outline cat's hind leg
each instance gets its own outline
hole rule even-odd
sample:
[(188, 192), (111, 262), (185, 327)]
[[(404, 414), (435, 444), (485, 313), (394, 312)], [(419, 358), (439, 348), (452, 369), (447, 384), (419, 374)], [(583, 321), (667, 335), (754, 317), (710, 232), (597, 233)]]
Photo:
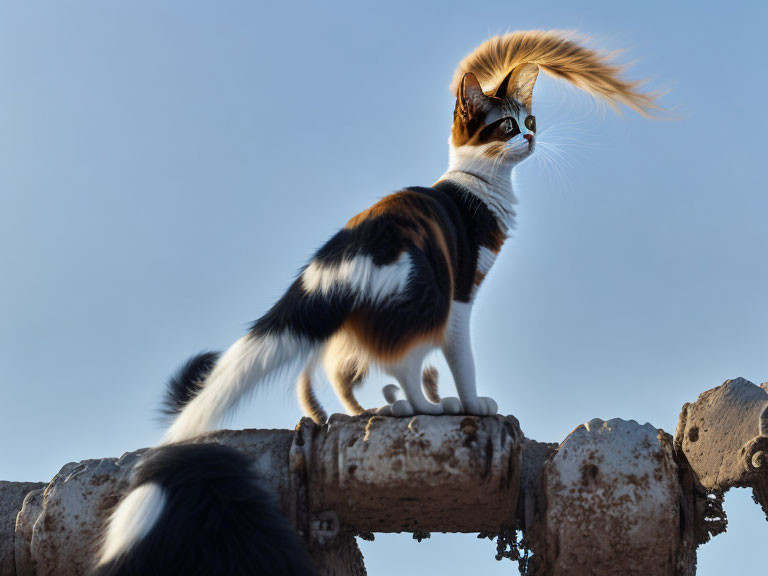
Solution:
[(339, 362), (328, 371), (328, 376), (339, 400), (347, 413), (351, 415), (357, 415), (362, 414), (365, 410), (356, 399), (354, 395), (355, 388), (359, 387), (367, 376), (368, 372), (368, 366), (355, 359), (348, 358)]
[(316, 424), (324, 424), (327, 420), (327, 414), (318, 400), (314, 392), (312, 384), (312, 380), (315, 364), (312, 362), (302, 370), (297, 383), (297, 395), (302, 410), (304, 414), (312, 419)]
[(369, 373), (369, 359), (354, 338), (345, 333), (339, 333), (332, 338), (325, 349), (323, 362), (326, 374), (337, 396), (345, 411), (351, 415), (357, 415), (366, 411), (359, 403), (354, 396), (354, 389), (360, 386)]
[(387, 368), (387, 372), (397, 380), (406, 398), (394, 401), (389, 407), (393, 416), (404, 417), (419, 414), (439, 415), (444, 413), (443, 405), (431, 402), (424, 396), (422, 389), (422, 367), (424, 359), (430, 348), (418, 347), (409, 351), (401, 361)]

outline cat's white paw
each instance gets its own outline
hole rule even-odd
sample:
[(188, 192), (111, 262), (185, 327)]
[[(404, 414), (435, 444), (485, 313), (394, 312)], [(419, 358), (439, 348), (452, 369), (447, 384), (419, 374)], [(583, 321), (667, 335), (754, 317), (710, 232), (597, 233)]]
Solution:
[(496, 415), (498, 412), (498, 404), (493, 398), (489, 397), (480, 397), (479, 400), (483, 401), (485, 405), (486, 410), (485, 415)]
[(498, 410), (498, 406), (495, 400), (489, 397), (479, 397), (469, 402), (463, 402), (463, 413), (471, 415), (482, 416), (495, 415)]
[(404, 417), (413, 416), (416, 412), (410, 402), (406, 400), (400, 399), (402, 400), (397, 400), (390, 405), (392, 415), (396, 417)]
[(443, 397), (440, 403), (442, 407), (445, 414), (453, 414), (453, 415), (462, 413), (462, 405), (459, 399), (455, 397)]

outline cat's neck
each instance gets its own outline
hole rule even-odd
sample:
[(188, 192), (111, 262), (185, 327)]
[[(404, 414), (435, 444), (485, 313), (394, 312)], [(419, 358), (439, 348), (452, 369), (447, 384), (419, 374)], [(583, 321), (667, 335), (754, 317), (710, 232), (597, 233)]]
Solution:
[(448, 181), (467, 191), (482, 201), (494, 214), (502, 226), (508, 228), (514, 227), (514, 206), (517, 202), (512, 185), (512, 165), (496, 162), (483, 154), (482, 147), (467, 147), (455, 148), (451, 145), (448, 171), (444, 173), (438, 181)]
[(437, 180), (453, 183), (480, 199), (494, 214), (502, 226), (508, 229), (514, 227), (515, 221), (515, 215), (514, 206), (517, 202), (513, 189), (511, 175), (511, 167), (507, 170), (497, 170), (493, 173), (479, 171), (475, 172), (470, 169), (453, 168), (449, 166), (448, 170)]

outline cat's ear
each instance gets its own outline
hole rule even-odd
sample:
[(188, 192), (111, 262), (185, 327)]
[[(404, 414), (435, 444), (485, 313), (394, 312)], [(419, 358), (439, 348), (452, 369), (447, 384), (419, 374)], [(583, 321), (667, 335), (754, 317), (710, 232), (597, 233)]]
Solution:
[(483, 91), (481, 86), (474, 73), (468, 72), (463, 76), (457, 97), (458, 102), (461, 108), (467, 115), (471, 116), (475, 115), (479, 112), (483, 112), (487, 109), (490, 99)]
[(494, 94), (495, 97), (504, 98), (512, 98), (523, 104), (526, 108), (531, 109), (532, 103), (532, 93), (538, 75), (539, 69), (538, 65), (530, 63), (524, 63), (516, 66), (506, 75), (499, 85)]

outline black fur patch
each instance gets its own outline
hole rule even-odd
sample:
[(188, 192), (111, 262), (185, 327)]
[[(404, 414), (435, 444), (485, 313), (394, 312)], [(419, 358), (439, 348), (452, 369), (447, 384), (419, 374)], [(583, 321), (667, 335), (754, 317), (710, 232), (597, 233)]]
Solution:
[(171, 376), (167, 384), (165, 397), (161, 411), (166, 416), (171, 417), (177, 415), (197, 394), (201, 388), (201, 384), (212, 370), (220, 357), (220, 353), (215, 351), (206, 351), (190, 358)]
[[(353, 229), (342, 229), (317, 251), (313, 260), (328, 265), (362, 254), (369, 255), (376, 266), (385, 266), (395, 261), (401, 253), (408, 252), (413, 266), (407, 293), (394, 299), (373, 304), (356, 302), (356, 295), (342, 287), (326, 295), (305, 292), (300, 276), (270, 311), (251, 326), (251, 335), (255, 337), (285, 330), (313, 341), (323, 341), (329, 338), (354, 314), (359, 321), (361, 330), (370, 336), (368, 344), (378, 352), (388, 353), (416, 335), (427, 332), (441, 325), (447, 316), (451, 299), (448, 264), (432, 241), (419, 249), (407, 237), (405, 231), (422, 224), (399, 214), (386, 213), (365, 221)], [(411, 194), (417, 207), (422, 206), (436, 212), (440, 226), (450, 227), (451, 223), (441, 207), (425, 195)]]
[(443, 181), (438, 183), (432, 188), (412, 188), (434, 197), (443, 204), (452, 217), (457, 241), (456, 246), (455, 294), (454, 299), (461, 302), (469, 302), (474, 281), (480, 247), (484, 247), (498, 253), (505, 238), (505, 234), (495, 216), (482, 200), (452, 183)]
[(345, 320), (352, 309), (353, 299), (352, 295), (342, 291), (334, 292), (326, 297), (306, 294), (300, 276), (292, 284), (287, 291), (267, 313), (251, 325), (250, 333), (253, 338), (273, 333), (279, 333), (287, 329), (296, 335), (307, 337), (313, 341), (323, 341), (335, 333)]
[[(444, 323), (450, 310), (451, 300), (466, 302), (470, 300), (476, 276), (479, 248), (484, 246), (498, 253), (505, 235), (496, 217), (480, 199), (450, 182), (440, 182), (431, 188), (411, 187), (386, 198), (387, 206), (337, 233), (316, 252), (313, 261), (327, 266), (363, 254), (371, 257), (376, 266), (392, 264), (405, 251), (410, 255), (412, 266), (407, 292), (373, 305), (356, 299), (354, 294), (342, 286), (327, 295), (305, 292), (300, 275), (271, 310), (251, 325), (251, 336), (256, 337), (286, 330), (315, 342), (328, 339), (346, 322), (352, 319), (360, 331), (369, 335), (367, 345), (382, 353), (396, 349), (411, 338), (438, 328)], [(425, 230), (431, 230), (430, 225), (436, 225), (442, 232), (448, 253), (444, 254), (434, 234), (427, 234), (418, 246), (413, 239)]]
[(132, 488), (150, 482), (162, 487), (166, 500), (162, 516), (148, 534), (124, 555), (107, 564), (95, 568), (90, 576), (237, 576), (312, 576), (316, 573), (298, 537), (282, 514), (273, 497), (260, 486), (248, 459), (237, 450), (218, 444), (168, 446), (153, 450), (140, 463)]

